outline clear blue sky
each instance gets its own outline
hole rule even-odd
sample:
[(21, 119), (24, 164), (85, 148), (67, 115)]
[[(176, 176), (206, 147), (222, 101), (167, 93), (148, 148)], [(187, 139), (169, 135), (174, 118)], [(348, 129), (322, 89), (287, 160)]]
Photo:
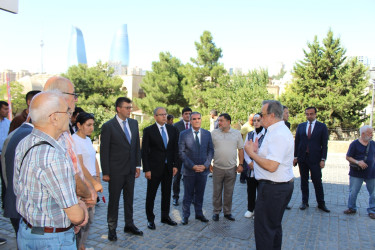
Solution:
[(70, 32), (73, 25), (79, 27), (83, 32), (86, 48), (86, 52), (89, 65), (94, 65), (97, 60), (107, 61), (113, 36), (121, 24), (128, 24), (130, 52), (130, 65), (150, 70), (152, 61), (158, 60), (158, 54), (162, 51), (168, 51), (185, 63), (192, 57), (196, 57), (195, 43), (205, 29), (211, 31), (217, 46), (223, 48), (223, 57), (221, 61), (226, 68), (237, 67), (248, 69), (267, 67), (272, 71), (277, 63), (284, 62), (289, 70), (297, 60), (303, 59), (303, 51), (306, 47), (306, 43), (313, 40), (315, 35), (322, 41), (330, 27), (341, 39), (343, 45), (347, 50), (347, 56), (361, 55), (375, 57), (375, 0), (315, 0), (311, 1), (291, 0), (194, 0), (184, 1), (160, 0), (139, 0), (135, 1), (123, 0), (66, 0), (62, 1), (40, 0), (19, 0), (19, 15), (0, 11), (0, 70), (7, 69), (19, 70), (26, 69), (35, 72), (40, 71), (40, 40), (44, 39), (44, 70), (50, 73), (66, 72), (67, 66), (67, 55)]

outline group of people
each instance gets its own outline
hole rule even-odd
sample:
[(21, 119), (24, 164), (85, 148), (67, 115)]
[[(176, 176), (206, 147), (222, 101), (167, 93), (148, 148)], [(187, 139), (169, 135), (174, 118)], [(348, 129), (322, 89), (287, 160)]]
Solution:
[[(327, 157), (328, 131), (326, 125), (316, 120), (317, 112), (315, 107), (305, 108), (306, 121), (298, 125), (295, 140), (289, 129), (288, 108), (273, 100), (263, 101), (261, 112), (250, 116), (247, 129), (239, 131), (231, 127), (231, 116), (226, 113), (218, 114), (215, 110), (211, 110), (210, 131), (201, 128), (202, 115), (187, 107), (182, 109), (182, 120), (174, 124), (165, 107), (155, 107), (153, 114), (155, 123), (143, 130), (143, 137), (140, 141), (138, 122), (131, 118), (132, 100), (126, 97), (119, 97), (115, 102), (116, 116), (101, 126), (100, 160), (103, 181), (108, 183), (109, 198), (107, 216), (109, 241), (117, 241), (117, 232), (119, 201), (122, 193), (124, 201), (125, 226), (124, 232), (143, 236), (142, 231), (135, 226), (133, 218), (133, 207), (135, 179), (141, 175), (141, 165), (147, 182), (145, 209), (148, 229), (156, 230), (154, 206), (157, 190), (161, 185), (161, 222), (174, 227), (178, 224), (169, 216), (171, 197), (173, 206), (179, 206), (181, 179), (185, 188), (182, 201), (182, 225), (188, 225), (190, 216), (190, 206), (194, 203), (195, 219), (205, 223), (209, 221), (203, 213), (204, 194), (208, 175), (212, 173), (213, 192), (212, 197), (213, 221), (219, 221), (221, 211), (225, 219), (235, 221), (232, 211), (232, 200), (237, 173), (241, 173), (247, 184), (248, 207), (245, 217), (254, 217), (254, 229), (257, 249), (281, 249), (282, 239), (281, 221), (292, 195), (294, 187), (293, 167), (298, 164), (301, 177), (302, 202), (299, 208), (303, 210), (309, 207), (309, 187), (308, 180), (310, 176), (314, 186), (318, 208), (325, 212), (331, 212), (325, 205), (322, 181), (322, 172)], [(75, 107), (78, 97), (70, 80), (62, 77), (52, 77), (46, 83), (43, 91), (31, 91), (26, 96), (27, 108), (10, 122), (6, 117), (9, 111), (7, 102), (0, 101), (0, 139), (2, 192), (4, 216), (9, 218), (16, 233), (18, 249), (45, 248), (84, 249), (90, 226), (94, 219), (95, 205), (98, 199), (97, 192), (102, 192), (99, 166), (90, 136), (94, 129), (95, 116)], [(374, 194), (375, 182), (373, 129), (369, 126), (363, 126), (360, 130), (360, 138), (350, 145), (346, 158), (350, 163), (350, 191), (347, 214), (357, 213), (356, 198), (364, 180), (370, 195), (368, 212), (371, 219), (375, 219), (375, 199)]]
[[(87, 238), (89, 227), (93, 219), (98, 194), (103, 189), (100, 180), (99, 165), (96, 160), (96, 153), (88, 136), (93, 132), (94, 116), (81, 111), (76, 117), (76, 129), (73, 135), (69, 132), (71, 128), (71, 120), (78, 97), (74, 90), (74, 86), (68, 79), (61, 77), (51, 77), (46, 83), (42, 92), (38, 91), (31, 91), (26, 95), (27, 109), (9, 123), (6, 130), (3, 126), (1, 131), (5, 136), (1, 137), (2, 155), (2, 183), (5, 187), (3, 202), (4, 210), (4, 216), (10, 218), (17, 237), (17, 245), (19, 249), (85, 249), (84, 244)], [(6, 120), (5, 115), (1, 121)]]

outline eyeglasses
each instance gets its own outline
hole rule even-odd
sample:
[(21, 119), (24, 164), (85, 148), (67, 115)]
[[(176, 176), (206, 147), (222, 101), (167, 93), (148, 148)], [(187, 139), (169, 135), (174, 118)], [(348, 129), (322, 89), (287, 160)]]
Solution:
[(133, 108), (132, 106), (127, 106), (129, 107), (122, 107), (120, 108), (125, 108), (125, 109), (129, 110)]
[(59, 111), (57, 111), (52, 113), (47, 117), (49, 117), (54, 114), (57, 113), (61, 113), (68, 114), (69, 118), (73, 117), (72, 116), (72, 112), (69, 110), (65, 112)]
[(75, 99), (78, 99), (79, 95), (78, 93), (71, 93), (63, 92), (61, 93), (66, 94), (74, 96)]
[(164, 113), (162, 114), (156, 114), (156, 116), (167, 116), (169, 114)]
[(265, 114), (261, 113), (259, 114), (261, 118), (262, 118), (268, 115), (269, 114)]
[(260, 119), (254, 119), (253, 122), (260, 122)]

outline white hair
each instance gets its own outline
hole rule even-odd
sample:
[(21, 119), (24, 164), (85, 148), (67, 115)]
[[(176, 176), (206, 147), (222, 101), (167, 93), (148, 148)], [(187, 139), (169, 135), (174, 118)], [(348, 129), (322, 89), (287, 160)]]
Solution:
[[(58, 111), (58, 110), (60, 106), (60, 102), (61, 100), (65, 100), (64, 97), (60, 91), (56, 90), (51, 90), (47, 91), (41, 92), (35, 96), (32, 100), (30, 104), (29, 114), (33, 123), (42, 123), (47, 121), (49, 116), (54, 112)], [(40, 98), (42, 96), (46, 96), (45, 101), (44, 99), (43, 104), (39, 104), (38, 106), (35, 106), (35, 100)]]
[(360, 135), (361, 135), (369, 129), (373, 130), (371, 129), (373, 129), (372, 126), (369, 125), (365, 125), (361, 127), (360, 130)]

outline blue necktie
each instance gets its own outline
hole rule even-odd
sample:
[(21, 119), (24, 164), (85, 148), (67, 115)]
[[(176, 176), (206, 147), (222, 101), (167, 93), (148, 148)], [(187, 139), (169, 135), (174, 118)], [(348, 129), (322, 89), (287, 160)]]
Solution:
[(129, 132), (126, 126), (126, 121), (127, 120), (123, 121), (123, 129), (127, 139), (129, 143), (130, 144), (131, 144), (131, 140)]
[(200, 144), (198, 136), (199, 131), (194, 131), (195, 135), (195, 143), (198, 149), (200, 149)]
[(167, 148), (167, 138), (166, 134), (164, 130), (164, 127), (161, 127), (161, 133), (165, 148)]

